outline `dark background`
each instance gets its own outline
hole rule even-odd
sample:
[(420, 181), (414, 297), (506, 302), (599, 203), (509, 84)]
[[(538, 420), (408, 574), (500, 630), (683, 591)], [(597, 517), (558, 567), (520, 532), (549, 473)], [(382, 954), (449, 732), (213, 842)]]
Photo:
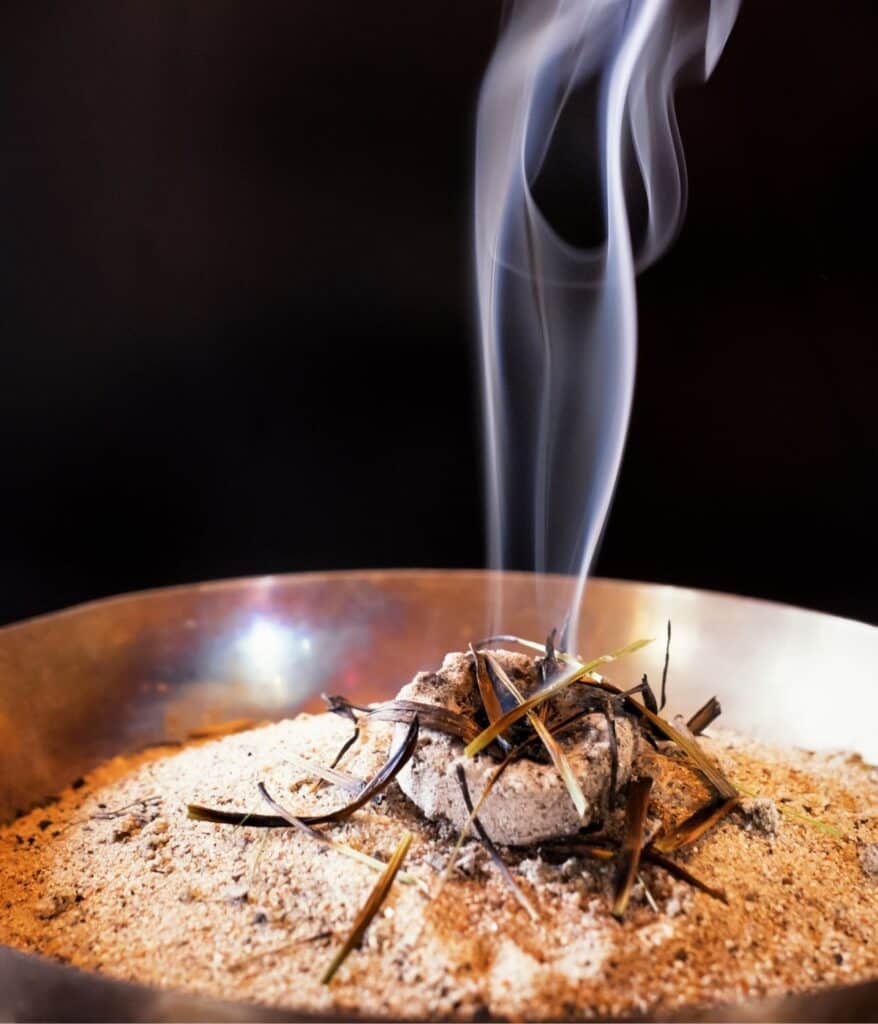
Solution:
[[(4, 5), (0, 28), (0, 616), (2, 622), (118, 591), (231, 575), (359, 566), (475, 566), (483, 563), (479, 435), (472, 341), (469, 202), (474, 107), (478, 83), (496, 35), (499, 3), (163, 2)], [(640, 366), (631, 433), (614, 509), (597, 568), (603, 574), (739, 591), (878, 621), (875, 583), (876, 348), (873, 280), (877, 6), (870, 0), (832, 5), (747, 0), (713, 80), (680, 96), (678, 107), (689, 168), (691, 205), (674, 250), (640, 280)]]

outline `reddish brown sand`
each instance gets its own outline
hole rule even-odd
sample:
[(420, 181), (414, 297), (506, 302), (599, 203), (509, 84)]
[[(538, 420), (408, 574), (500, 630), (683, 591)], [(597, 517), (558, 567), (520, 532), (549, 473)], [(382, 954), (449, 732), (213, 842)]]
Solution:
[[(186, 802), (253, 811), (265, 810), (255, 790), (259, 779), (294, 810), (337, 807), (349, 798), (329, 784), (314, 795), (302, 757), (327, 765), (350, 731), (350, 723), (328, 715), (302, 717), (183, 748), (111, 761), (53, 803), (0, 830), (0, 942), (118, 977), (222, 997), (281, 1006), (404, 1017), (469, 1017), (484, 1012), (521, 1018), (549, 1018), (654, 1012), (850, 983), (878, 976), (878, 845), (878, 773), (855, 756), (773, 750), (718, 730), (704, 743), (738, 785), (769, 798), (735, 813), (679, 857), (695, 874), (727, 891), (728, 906), (648, 866), (642, 875), (659, 908), (651, 909), (639, 884), (623, 925), (609, 916), (613, 866), (582, 858), (549, 864), (536, 852), (503, 851), (520, 884), (540, 913), (535, 924), (515, 901), (479, 846), (467, 841), (459, 864), (438, 900), (429, 898), (455, 837), (450, 829), (424, 821), (395, 785), (331, 834), (351, 846), (386, 860), (407, 829), (415, 834), (410, 854), (385, 906), (329, 987), (319, 981), (377, 878), (377, 873), (292, 830), (267, 832), (195, 822), (186, 818)], [(652, 813), (676, 815), (700, 790), (682, 761), (660, 759)], [(341, 764), (346, 771), (368, 777), (385, 758), (391, 728), (374, 723)], [(804, 814), (840, 831), (840, 837), (791, 816)]]

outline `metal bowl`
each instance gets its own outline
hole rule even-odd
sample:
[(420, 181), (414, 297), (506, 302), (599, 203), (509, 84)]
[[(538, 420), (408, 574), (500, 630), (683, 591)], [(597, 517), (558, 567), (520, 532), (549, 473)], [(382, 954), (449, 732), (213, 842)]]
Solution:
[[(567, 578), (468, 571), (368, 571), (256, 578), (171, 588), (96, 602), (0, 629), (0, 822), (66, 786), (109, 756), (172, 740), (224, 719), (282, 717), (312, 704), (325, 689), (374, 700), (391, 694), (417, 670), (436, 666), (444, 653), (486, 633), (501, 605), (503, 631), (540, 638), (561, 620), (571, 585)], [(663, 636), (667, 619), (674, 621), (668, 711), (691, 711), (714, 693), (722, 699), (724, 723), (758, 738), (811, 748), (849, 748), (878, 764), (877, 628), (847, 620), (761, 601), (666, 586), (597, 579), (589, 583), (577, 649), (598, 654), (642, 635)], [(302, 1013), (283, 1013), (121, 982), (0, 946), (0, 1018), (26, 1020), (302, 1020)], [(878, 980), (817, 995), (697, 1012), (700, 1019), (775, 1020), (878, 1019)], [(661, 669), (661, 641), (619, 664), (615, 677), (634, 680)]]

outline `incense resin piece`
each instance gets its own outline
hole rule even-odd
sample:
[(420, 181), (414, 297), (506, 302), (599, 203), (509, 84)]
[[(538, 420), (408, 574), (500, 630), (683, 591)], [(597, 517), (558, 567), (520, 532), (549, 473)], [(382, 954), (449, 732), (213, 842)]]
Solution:
[[(581, 818), (560, 775), (540, 744), (533, 744), (524, 755), (507, 766), (480, 808), (478, 817), (489, 837), (499, 845), (522, 846), (573, 834), (600, 817), (610, 795), (611, 759), (607, 720), (601, 712), (585, 715), (569, 732), (557, 737), (586, 799), (585, 813)], [(457, 766), (462, 765), (473, 801), (477, 801), (499, 763), (487, 753), (467, 759), (463, 744), (455, 737), (424, 728), (414, 754), (397, 779), (402, 790), (430, 820), (445, 818), (460, 830), (469, 818), (456, 776)], [(448, 653), (437, 673), (421, 672), (400, 691), (398, 698), (445, 707), (472, 717), (482, 709), (471, 654)], [(490, 652), (524, 696), (532, 694), (539, 684), (538, 664), (527, 655), (503, 651)], [(618, 750), (617, 790), (627, 783), (639, 744), (630, 720), (620, 717), (615, 722)], [(550, 702), (553, 719), (563, 720), (584, 709), (589, 696), (575, 686)], [(504, 708), (514, 706), (515, 700), (499, 693)], [(395, 740), (400, 743), (405, 733), (405, 726), (397, 726)]]

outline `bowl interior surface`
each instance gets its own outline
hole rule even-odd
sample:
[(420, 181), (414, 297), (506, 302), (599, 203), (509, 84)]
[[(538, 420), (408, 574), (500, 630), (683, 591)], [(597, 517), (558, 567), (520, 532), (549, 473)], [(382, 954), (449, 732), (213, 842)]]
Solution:
[[(227, 720), (277, 718), (320, 706), (320, 692), (344, 693), (361, 701), (389, 697), (418, 670), (437, 667), (443, 655), (497, 630), (539, 640), (563, 620), (572, 584), (568, 578), (483, 572), (410, 570), (290, 575), (177, 587), (108, 599), (0, 629), (0, 821), (5, 821), (64, 787), (110, 756), (170, 740)], [(632, 685), (647, 671), (655, 688), (661, 677), (667, 620), (673, 624), (666, 714), (690, 713), (715, 693), (723, 706), (722, 723), (761, 739), (813, 749), (849, 749), (878, 764), (877, 629), (863, 624), (772, 603), (659, 585), (595, 579), (588, 586), (575, 650), (588, 657), (606, 653), (640, 636), (653, 636), (656, 642), (606, 668), (606, 675), (619, 684)], [(0, 1016), (54, 1018), (223, 1019), (224, 1009), (208, 1001), (114, 982), (0, 947)], [(805, 1017), (811, 1012), (795, 1002), (772, 1004), (769, 1015)], [(835, 1016), (836, 1003), (810, 1001), (818, 1016)], [(848, 989), (844, 1014), (856, 1017), (855, 990)], [(251, 1012), (237, 1005), (229, 1015), (244, 1020)], [(278, 1017), (255, 1007), (255, 1017)], [(866, 995), (878, 1006), (878, 991)]]

